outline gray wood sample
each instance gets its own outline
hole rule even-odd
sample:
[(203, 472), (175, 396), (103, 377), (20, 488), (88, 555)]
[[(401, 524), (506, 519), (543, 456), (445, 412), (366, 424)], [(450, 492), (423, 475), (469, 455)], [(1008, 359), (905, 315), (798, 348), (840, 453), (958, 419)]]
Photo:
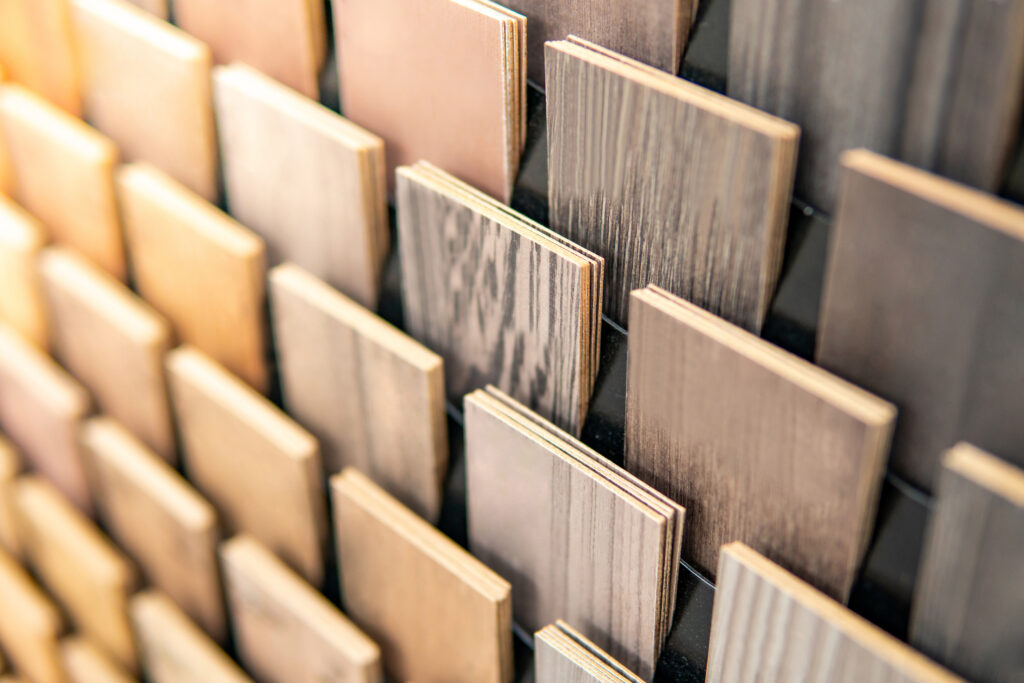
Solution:
[(560, 620), (543, 628), (535, 634), (534, 683), (641, 683), (643, 679), (636, 676), (612, 658), (564, 621)]

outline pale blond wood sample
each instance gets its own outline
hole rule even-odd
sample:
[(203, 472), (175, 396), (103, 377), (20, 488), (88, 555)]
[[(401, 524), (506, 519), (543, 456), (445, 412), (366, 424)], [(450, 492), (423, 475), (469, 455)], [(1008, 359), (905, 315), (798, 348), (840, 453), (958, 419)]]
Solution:
[(74, 248), (121, 281), (128, 277), (114, 183), (114, 170), (119, 153), (113, 142), (75, 117), (27, 90), (17, 86), (1, 86), (0, 91), (0, 127), (5, 138), (14, 178), (13, 197), (45, 227), (53, 239)]
[[(2, 134), (0, 134), (0, 197), (6, 194), (10, 194), (13, 186), (13, 177), (7, 150)], [(0, 85), (6, 80), (6, 76), (2, 62), (0, 62)]]
[(360, 469), (405, 504), (430, 521), (438, 519), (442, 502), (442, 486), (448, 460), (448, 449), (443, 360), (436, 354), (296, 265), (284, 264), (272, 270), (269, 277), (272, 314), (284, 404), (291, 415), (320, 439), (325, 473), (334, 474), (351, 465)]
[(83, 108), (85, 118), (117, 143), (126, 160), (148, 162), (158, 167), (206, 199), (214, 201), (218, 198), (217, 146), (210, 77), (212, 60), (209, 48), (203, 43), (151, 14), (122, 0), (71, 0), (73, 19), (82, 65)]
[(78, 115), (81, 111), (78, 57), (75, 50), (74, 37), (67, 0), (0, 0), (0, 67), (4, 68), (6, 78), (21, 83), (72, 114)]
[(643, 679), (639, 678), (565, 622), (559, 620), (535, 633), (534, 672), (534, 683), (642, 683)]
[(18, 560), (22, 557), (21, 543), (18, 533), (16, 498), (17, 481), (21, 468), (21, 460), (13, 445), (0, 434), (0, 552), (6, 552)]
[(14, 667), (37, 683), (65, 683), (59, 648), (58, 639), (63, 629), (63, 622), (58, 609), (21, 566), (4, 551), (0, 549), (0, 645)]
[(222, 641), (226, 638), (226, 622), (217, 555), (219, 532), (215, 510), (185, 479), (111, 418), (99, 417), (86, 421), (81, 432), (82, 447), (89, 467), (98, 513), (111, 536), (137, 563), (150, 584), (165, 592), (215, 639)]
[(386, 674), (395, 680), (407, 680), (488, 683), (509, 683), (513, 676), (510, 585), (446, 536), (408, 510), (357, 470), (349, 468), (330, 479), (343, 600), (350, 618), (381, 646)]
[(64, 638), (61, 642), (60, 647), (63, 666), (69, 683), (131, 683), (136, 679), (111, 659), (100, 649), (83, 636), (77, 635)]
[(20, 532), (28, 562), (46, 588), (64, 608), (78, 631), (100, 646), (123, 666), (134, 671), (136, 667), (136, 656), (133, 636), (127, 613), (128, 600), (136, 581), (135, 571), (129, 561), (100, 530), (47, 481), (33, 476), (25, 476), (18, 483), (17, 496)]
[(719, 561), (706, 680), (710, 683), (772, 681), (806, 681), (810, 683), (861, 683), (865, 681), (888, 681), (895, 683), (954, 681), (961, 680), (916, 651), (810, 586), (742, 543), (736, 542), (723, 546)]
[(166, 460), (173, 463), (176, 459), (175, 441), (164, 370), (164, 356), (172, 345), (171, 331), (167, 322), (125, 286), (74, 252), (53, 247), (43, 250), (39, 257), (39, 272), (48, 298), (54, 354), (72, 374), (90, 390), (99, 410), (117, 419)]
[(0, 194), (0, 319), (41, 349), (47, 350), (49, 343), (46, 304), (36, 268), (37, 255), (45, 242), (45, 231), (39, 223), (13, 201)]
[(265, 353), (266, 340), (265, 301), (265, 246), (261, 239), (225, 214), (154, 168), (143, 164), (123, 167), (118, 177), (122, 210), (136, 286), (141, 296), (170, 321), (181, 341), (196, 346), (261, 392), (267, 389), (269, 382)]
[(326, 509), (321, 462), (317, 440), (269, 401), (201, 352), (187, 346), (171, 352), (167, 358), (172, 400), (179, 427), (185, 468), (195, 486), (215, 505), (227, 531), (250, 533), (279, 555), (311, 583), (319, 587), (325, 577), (323, 551), (327, 538)]

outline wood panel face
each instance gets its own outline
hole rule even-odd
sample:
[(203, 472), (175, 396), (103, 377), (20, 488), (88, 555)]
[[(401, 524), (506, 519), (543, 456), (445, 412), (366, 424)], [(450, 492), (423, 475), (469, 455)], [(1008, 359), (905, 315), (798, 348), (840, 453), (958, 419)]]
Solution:
[(389, 234), (383, 141), (342, 117), (273, 81), (243, 64), (214, 69), (214, 91), (227, 195), (232, 215), (266, 239), (271, 262), (293, 261), (365, 306), (375, 309), (379, 295), (381, 272), (389, 248)]
[(66, 683), (60, 657), (58, 639), (63, 627), (61, 616), (55, 605), (16, 561), (0, 549), (0, 643), (13, 666), (26, 676), (40, 683)]
[(925, 490), (933, 489), (942, 452), (962, 439), (1024, 465), (1024, 424), (1018, 418), (1018, 407), (1024, 398), (1024, 355), (1019, 353), (1019, 341), (1024, 335), (1024, 310), (1017, 295), (1024, 287), (1024, 209), (863, 150), (844, 154), (843, 191), (832, 236), (816, 350), (818, 364), (898, 404), (901, 412), (894, 439), (891, 468)]
[(19, 560), (22, 556), (21, 543), (18, 535), (17, 520), (16, 493), (18, 476), (21, 469), (21, 460), (12, 444), (0, 434), (0, 552), (6, 552), (14, 558)]
[(892, 405), (654, 286), (634, 293), (627, 375), (626, 468), (687, 507), (687, 529), (684, 558), (708, 574), (714, 574), (721, 544), (740, 539), (843, 602), (847, 598), (869, 538), (896, 412)]
[(11, 200), (0, 194), (0, 320), (41, 349), (48, 349), (49, 339), (45, 300), (36, 270), (36, 261), (39, 251), (45, 242), (45, 231), (36, 220)]
[(609, 276), (605, 306), (610, 317), (623, 324), (628, 320), (629, 291), (654, 283), (752, 331), (761, 329), (781, 266), (799, 132), (797, 127), (705, 89), (575, 38), (547, 46), (547, 112), (551, 227), (608, 260)]
[(41, 95), (71, 114), (78, 115), (81, 111), (78, 56), (75, 51), (74, 38), (67, 0), (1, 0), (0, 5), (0, 64), (9, 79), (22, 84)]
[(127, 1), (162, 19), (168, 20), (168, 5), (170, 0), (129, 0)]
[(543, 628), (535, 634), (534, 675), (535, 683), (641, 683), (642, 679), (633, 674), (566, 623), (560, 620)]
[(130, 683), (136, 680), (103, 652), (84, 637), (75, 635), (67, 637), (61, 641), (60, 648), (63, 666), (69, 683)]

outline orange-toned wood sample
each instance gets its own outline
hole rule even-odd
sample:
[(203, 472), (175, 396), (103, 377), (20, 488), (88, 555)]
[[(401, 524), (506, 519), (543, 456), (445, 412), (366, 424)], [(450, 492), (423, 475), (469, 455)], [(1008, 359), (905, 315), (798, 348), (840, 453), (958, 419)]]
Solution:
[[(2, 134), (0, 134), (0, 196), (10, 193), (13, 181), (12, 176), (12, 172), (5, 143)], [(2, 63), (0, 63), (0, 85), (5, 81), (5, 72)]]
[(69, 683), (132, 683), (135, 679), (88, 639), (79, 635), (65, 637), (61, 642), (60, 649), (64, 669)]
[(81, 110), (79, 86), (78, 62), (67, 0), (0, 0), (0, 64), (6, 72), (6, 78), (23, 84), (72, 114), (79, 114)]
[(12, 444), (0, 434), (0, 551), (5, 551), (15, 558), (20, 558), (22, 554), (17, 525), (17, 513), (15, 495), (17, 480), (21, 467), (20, 459)]
[(57, 608), (27, 573), (12, 557), (0, 550), (0, 645), (14, 667), (37, 683), (66, 683), (60, 657), (58, 638), (63, 629), (62, 618)]
[(36, 267), (37, 256), (45, 241), (45, 231), (39, 223), (12, 200), (0, 194), (0, 321), (6, 323), (31, 342), (43, 349), (48, 348), (48, 329), (45, 302)]

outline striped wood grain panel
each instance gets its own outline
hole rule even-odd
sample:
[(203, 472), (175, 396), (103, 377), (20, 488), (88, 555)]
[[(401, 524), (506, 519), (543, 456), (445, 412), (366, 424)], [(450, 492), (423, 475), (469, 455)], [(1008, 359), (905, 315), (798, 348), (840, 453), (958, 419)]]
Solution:
[(563, 621), (560, 620), (543, 628), (535, 634), (534, 683), (639, 683), (643, 681)]

